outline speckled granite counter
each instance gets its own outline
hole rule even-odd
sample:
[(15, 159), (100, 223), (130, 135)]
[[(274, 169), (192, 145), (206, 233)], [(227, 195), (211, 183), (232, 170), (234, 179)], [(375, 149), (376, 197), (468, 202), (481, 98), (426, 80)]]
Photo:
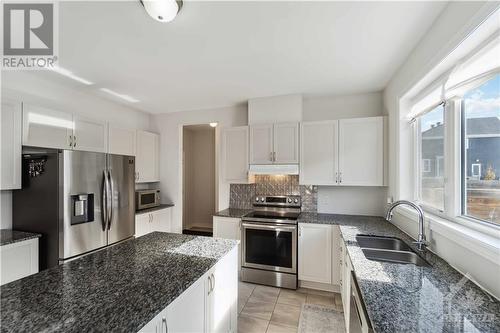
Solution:
[(237, 241), (155, 232), (108, 248), (62, 265), (2, 286), (0, 290), (0, 322), (1, 332), (136, 332), (152, 319), (206, 272), (222, 257), (237, 245)]
[(250, 209), (243, 209), (229, 208), (218, 212), (214, 214), (214, 216), (227, 217), (236, 218), (240, 218), (249, 213), (253, 211)]
[(32, 233), (20, 231), (17, 231), (9, 229), (1, 229), (0, 232), (0, 246), (1, 246), (18, 242), (24, 241), (30, 239), (37, 238), (41, 237), (41, 234), (36, 233)]
[(400, 238), (413, 248), (412, 239), (390, 223), (379, 217), (303, 213), (299, 218), (300, 223), (315, 223), (339, 225), (350, 258), (352, 262), (356, 278), (373, 327), (376, 333), (398, 332), (500, 332), (500, 302), (482, 290), (436, 255), (428, 251), (424, 257), (433, 267), (420, 267), (412, 265), (394, 264), (367, 260), (355, 239), (356, 234), (365, 234), (391, 236)]
[(135, 213), (137, 214), (141, 214), (148, 213), (159, 210), (169, 208), (174, 206), (174, 204), (161, 204), (158, 206), (135, 211), (137, 212)]

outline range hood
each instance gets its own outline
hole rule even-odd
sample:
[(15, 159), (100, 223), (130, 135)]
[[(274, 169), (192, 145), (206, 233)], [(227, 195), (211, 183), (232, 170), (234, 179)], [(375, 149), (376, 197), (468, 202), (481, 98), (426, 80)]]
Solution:
[(299, 175), (299, 164), (283, 164), (263, 165), (251, 164), (249, 170), (249, 174), (252, 175)]

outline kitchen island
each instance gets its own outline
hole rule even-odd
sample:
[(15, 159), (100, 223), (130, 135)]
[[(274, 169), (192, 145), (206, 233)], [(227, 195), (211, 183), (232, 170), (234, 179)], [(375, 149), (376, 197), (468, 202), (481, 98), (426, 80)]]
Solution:
[[(237, 241), (155, 232), (138, 238), (129, 240), (64, 264), (7, 284), (1, 287), (1, 309), (0, 320), (1, 332), (86, 332), (90, 331), (127, 332), (150, 331), (155, 332), (158, 328), (171, 331), (181, 325), (188, 325), (209, 331), (216, 325), (226, 325), (229, 330), (236, 330), (237, 276)], [(176, 307), (189, 307), (191, 311), (180, 316), (183, 311), (176, 311)], [(188, 299), (188, 295), (202, 299)], [(217, 321), (209, 319), (217, 315)]]

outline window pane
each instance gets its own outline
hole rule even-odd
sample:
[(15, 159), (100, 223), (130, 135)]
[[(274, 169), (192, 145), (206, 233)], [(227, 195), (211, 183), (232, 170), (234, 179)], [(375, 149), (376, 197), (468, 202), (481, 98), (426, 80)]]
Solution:
[(463, 214), (489, 222), (500, 224), (500, 94), (500, 74), (479, 87), (468, 92), (463, 99), (463, 133), (462, 138), (464, 189)]
[(420, 142), (421, 150), (420, 155), (421, 161), (420, 174), (420, 201), (429, 206), (442, 210), (444, 209), (444, 108), (441, 104), (433, 110), (420, 117)]

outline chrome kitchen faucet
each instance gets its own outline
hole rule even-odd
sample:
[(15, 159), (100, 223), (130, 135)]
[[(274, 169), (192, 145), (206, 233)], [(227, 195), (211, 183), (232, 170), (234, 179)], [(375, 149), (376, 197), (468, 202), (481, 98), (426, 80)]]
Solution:
[(419, 228), (418, 232), (419, 232), (417, 241), (413, 243), (416, 244), (419, 251), (425, 251), (427, 243), (425, 235), (424, 226), (424, 213), (421, 207), (415, 203), (405, 200), (400, 200), (391, 204), (387, 211), (386, 218), (387, 221), (391, 221), (393, 215), (392, 210), (400, 205), (405, 205), (409, 206), (413, 208), (417, 211), (419, 220)]

